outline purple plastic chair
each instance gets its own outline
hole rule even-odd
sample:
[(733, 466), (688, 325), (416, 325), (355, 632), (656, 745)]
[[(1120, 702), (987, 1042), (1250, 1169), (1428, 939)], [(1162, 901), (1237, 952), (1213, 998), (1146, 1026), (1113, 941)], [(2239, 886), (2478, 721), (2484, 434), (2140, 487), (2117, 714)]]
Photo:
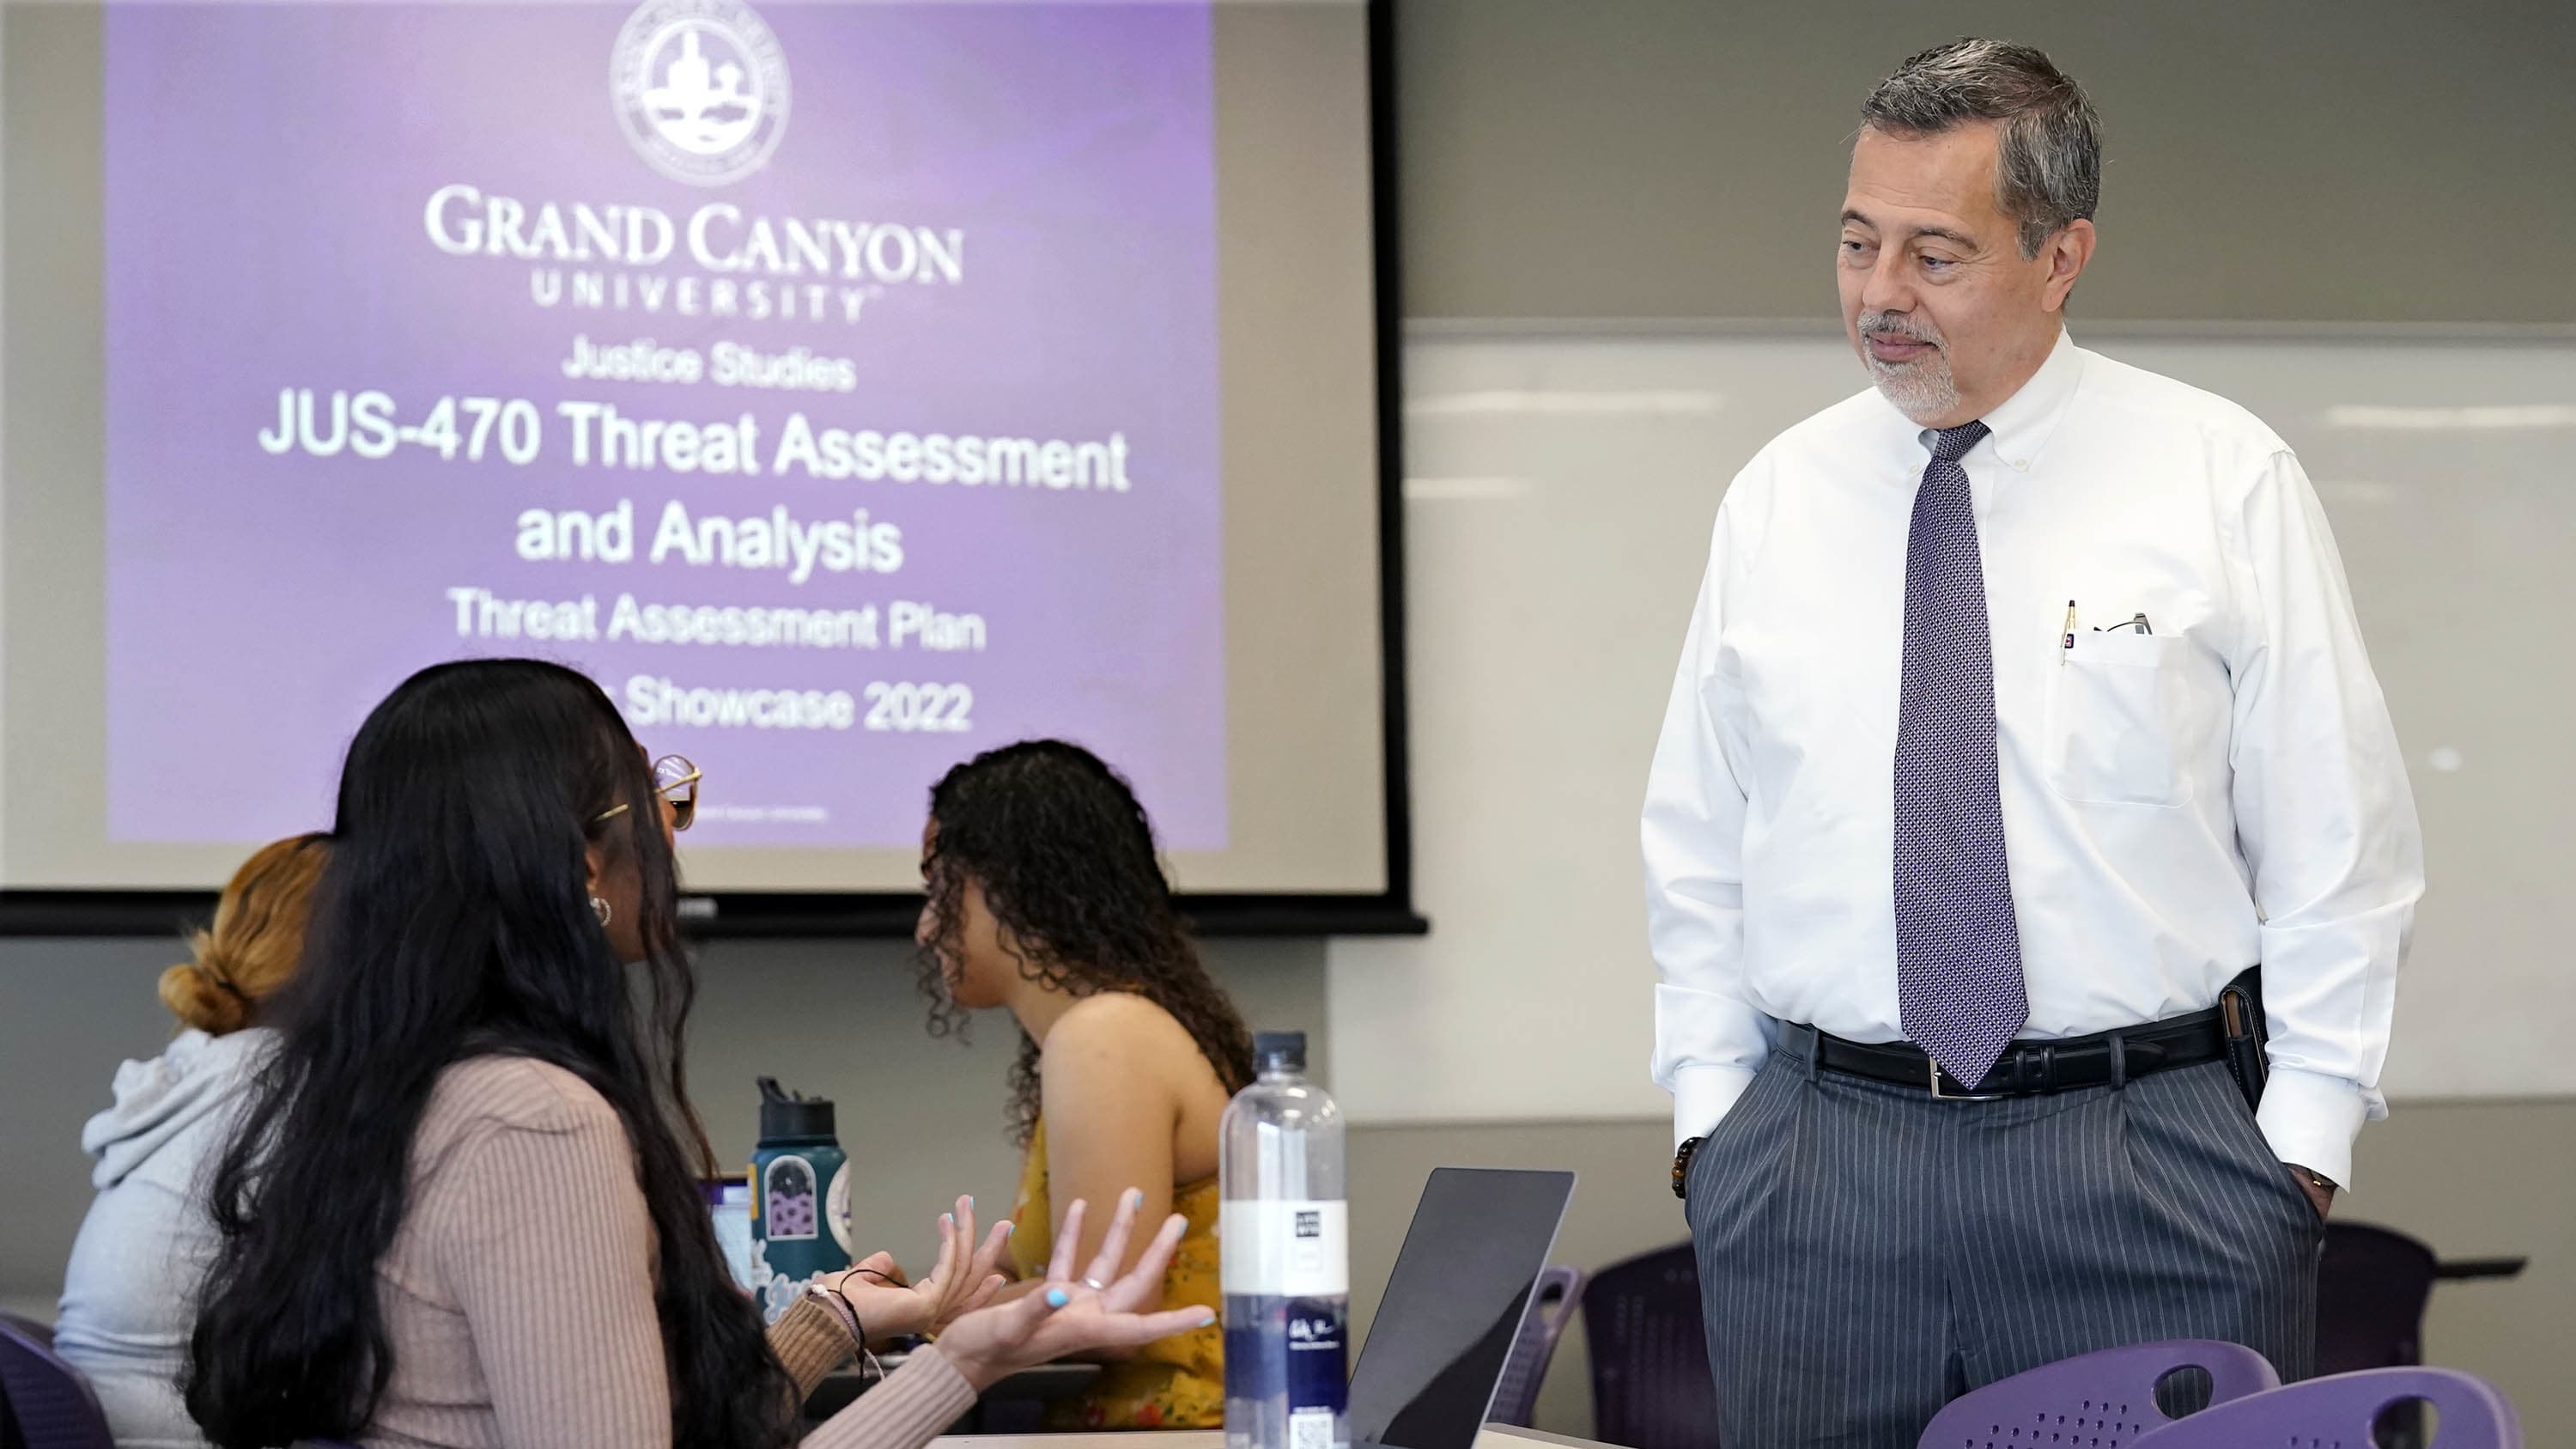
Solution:
[(1591, 1360), (1596, 1440), (1633, 1449), (1708, 1449), (1716, 1443), (1717, 1406), (1693, 1247), (1687, 1242), (1612, 1264), (1595, 1273), (1581, 1293), (1584, 1327)]
[(1572, 1267), (1552, 1266), (1541, 1270), (1534, 1283), (1528, 1310), (1516, 1336), (1487, 1416), (1488, 1422), (1517, 1427), (1530, 1427), (1541, 1388), (1565, 1326), (1576, 1310), (1584, 1274)]
[(50, 1330), (14, 1315), (0, 1314), (0, 1408), (13, 1423), (17, 1442), (29, 1449), (114, 1449), (112, 1437), (97, 1398), (82, 1373), (54, 1352)]
[(2240, 1449), (2244, 1446), (2294, 1444), (2310, 1449), (2374, 1449), (2374, 1426), (2391, 1407), (2419, 1400), (2431, 1402), (2437, 1414), (2435, 1449), (2522, 1449), (2524, 1440), (2512, 1408), (2495, 1389), (2471, 1375), (2441, 1368), (2404, 1367), (2369, 1370), (2309, 1380), (2213, 1408), (2154, 1432), (2138, 1442), (2140, 1449)]
[[(2236, 1344), (2205, 1340), (2180, 1340), (2102, 1350), (2046, 1365), (1979, 1388), (1950, 1403), (1934, 1418), (1918, 1441), (1919, 1449), (2097, 1449), (2124, 1449), (2174, 1421), (2158, 1405), (2158, 1386), (2169, 1374), (2196, 1367), (2208, 1374), (2212, 1406), (2277, 1389), (2278, 1374), (2258, 1352)], [(2353, 1449), (2371, 1449), (2365, 1437)]]

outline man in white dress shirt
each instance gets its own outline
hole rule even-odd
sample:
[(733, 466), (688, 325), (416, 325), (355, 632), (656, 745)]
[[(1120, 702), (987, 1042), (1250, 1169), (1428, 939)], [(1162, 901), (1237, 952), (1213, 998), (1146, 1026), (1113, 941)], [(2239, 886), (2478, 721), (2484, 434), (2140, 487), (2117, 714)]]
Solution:
[[(2195, 1336), (2249, 1344), (2292, 1379), (2313, 1371), (2316, 1251), (2360, 1126), (2385, 1111), (2377, 1088), (2422, 865), (2411, 792), (2322, 510), (2292, 451), (2262, 422), (2230, 402), (2076, 347), (2063, 327), (2066, 304), (2096, 246), (2097, 121), (2081, 91), (2036, 50), (1971, 39), (1905, 61), (1865, 102), (1840, 220), (1839, 289), (1846, 329), (1875, 386), (1781, 433), (1725, 493), (1649, 782), (1642, 831), (1657, 987), (1654, 1074), (1676, 1099), (1674, 1183), (1694, 1228), (1726, 1449), (1829, 1443), (1907, 1449), (1948, 1398), (2045, 1362), (2120, 1343)], [(2221, 992), (2259, 966), (2259, 1003), (2229, 1022)]]

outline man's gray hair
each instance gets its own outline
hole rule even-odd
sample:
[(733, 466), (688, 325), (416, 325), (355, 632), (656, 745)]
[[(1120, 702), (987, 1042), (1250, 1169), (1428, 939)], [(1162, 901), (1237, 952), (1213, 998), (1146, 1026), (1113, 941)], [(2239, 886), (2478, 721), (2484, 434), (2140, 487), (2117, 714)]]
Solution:
[(1998, 199), (2002, 210), (2018, 223), (2020, 251), (2032, 259), (2049, 237), (2074, 220), (2093, 217), (2101, 183), (2098, 115), (2082, 90), (2037, 48), (1966, 37), (1911, 56), (1873, 89), (1862, 105), (1863, 127), (1902, 137), (1941, 134), (1970, 121), (2001, 122), (1997, 171)]

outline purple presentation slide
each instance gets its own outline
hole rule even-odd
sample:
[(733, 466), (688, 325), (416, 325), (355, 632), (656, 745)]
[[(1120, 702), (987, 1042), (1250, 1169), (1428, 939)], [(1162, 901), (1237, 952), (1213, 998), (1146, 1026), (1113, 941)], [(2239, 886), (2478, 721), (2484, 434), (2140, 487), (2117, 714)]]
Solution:
[(106, 10), (105, 223), (109, 830), (119, 842), (249, 842), (327, 823), (341, 753), (367, 708), (416, 667), (455, 657), (525, 653), (577, 665), (602, 683), (651, 752), (688, 754), (708, 777), (695, 845), (911, 847), (936, 775), (974, 752), (1039, 734), (1084, 741), (1134, 778), (1170, 847), (1206, 851), (1227, 843), (1211, 15), (1205, 3), (845, 4), (648, 0), (646, 4), (119, 4)]

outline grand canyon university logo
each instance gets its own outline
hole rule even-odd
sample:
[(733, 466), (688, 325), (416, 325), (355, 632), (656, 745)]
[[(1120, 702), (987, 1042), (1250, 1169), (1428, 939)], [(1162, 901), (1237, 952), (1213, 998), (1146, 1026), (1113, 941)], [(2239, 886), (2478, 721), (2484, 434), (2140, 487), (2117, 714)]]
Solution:
[(618, 120), (641, 156), (661, 174), (702, 187), (725, 185), (759, 170), (780, 142), (788, 117), (790, 93), (787, 65), (776, 37), (751, 9), (737, 0), (647, 0), (625, 21), (612, 52), (611, 89)]

